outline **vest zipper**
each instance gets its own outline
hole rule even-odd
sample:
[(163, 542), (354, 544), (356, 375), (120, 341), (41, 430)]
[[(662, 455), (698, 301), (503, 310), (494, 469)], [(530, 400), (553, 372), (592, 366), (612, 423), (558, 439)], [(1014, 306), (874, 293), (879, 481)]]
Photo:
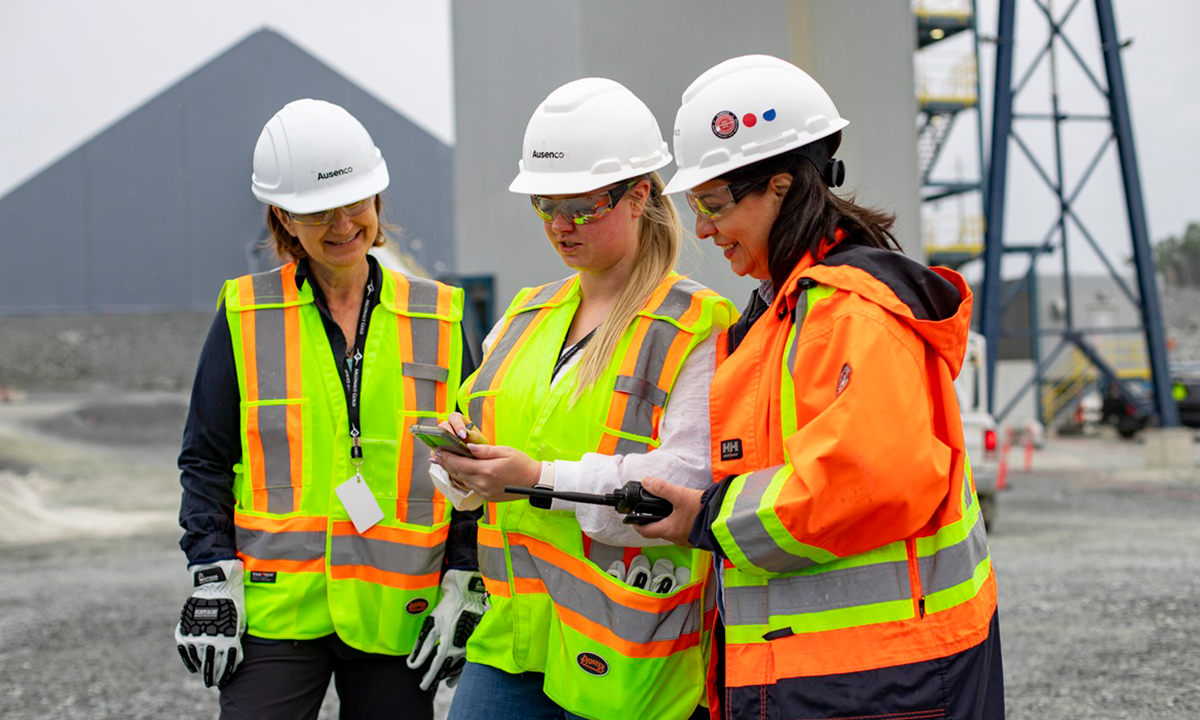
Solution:
[(917, 556), (916, 541), (910, 537), (905, 542), (910, 584), (915, 606), (915, 611), (918, 618), (925, 618), (925, 597), (923, 593)]

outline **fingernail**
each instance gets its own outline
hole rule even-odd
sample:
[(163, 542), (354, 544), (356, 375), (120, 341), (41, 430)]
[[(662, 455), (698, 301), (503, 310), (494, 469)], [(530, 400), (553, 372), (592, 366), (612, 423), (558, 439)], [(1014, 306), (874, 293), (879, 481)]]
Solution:
[(468, 433), (465, 429), (461, 429), (457, 431), (457, 434), (460, 439), (464, 439), (466, 438)]
[(440, 466), (441, 458), (440, 453), (432, 453), (431, 461), (430, 459), (431, 464), (439, 464)]

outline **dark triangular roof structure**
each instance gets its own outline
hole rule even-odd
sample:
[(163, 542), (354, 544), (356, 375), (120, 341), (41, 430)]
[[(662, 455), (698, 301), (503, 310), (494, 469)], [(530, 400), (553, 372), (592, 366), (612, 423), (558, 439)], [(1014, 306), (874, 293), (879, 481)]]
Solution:
[(262, 268), (252, 249), (264, 232), (264, 207), (250, 193), (251, 154), (263, 125), (284, 103), (307, 96), (341, 104), (365, 125), (387, 160), (392, 183), (384, 195), (386, 223), (403, 228), (401, 246), (427, 268), (453, 268), (452, 149), (276, 32), (266, 29), (257, 31), (103, 131), (0, 200), (0, 226), (8, 256), (0, 265), (0, 314), (72, 313), (213, 310), (222, 280)]

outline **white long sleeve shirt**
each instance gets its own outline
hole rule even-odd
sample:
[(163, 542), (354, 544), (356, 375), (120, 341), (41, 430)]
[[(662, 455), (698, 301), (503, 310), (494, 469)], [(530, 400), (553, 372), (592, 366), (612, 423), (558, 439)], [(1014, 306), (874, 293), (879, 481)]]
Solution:
[[(656, 477), (690, 488), (703, 489), (712, 484), (709, 412), (709, 391), (715, 369), (715, 356), (718, 333), (714, 332), (689, 354), (672, 389), (659, 424), (660, 446), (651, 453), (613, 456), (587, 452), (579, 461), (553, 460), (554, 485), (556, 490), (604, 494), (621, 487), (628, 481)], [(615, 546), (641, 546), (670, 544), (666, 541), (645, 539), (622, 521), (623, 517), (609, 507), (564, 501), (555, 499), (551, 509), (573, 511), (583, 531), (596, 541)], [(576, 353), (556, 375), (552, 385), (564, 377), (568, 368), (577, 362), (581, 353)], [(502, 321), (491, 330), (483, 345), (485, 355), (498, 334)]]

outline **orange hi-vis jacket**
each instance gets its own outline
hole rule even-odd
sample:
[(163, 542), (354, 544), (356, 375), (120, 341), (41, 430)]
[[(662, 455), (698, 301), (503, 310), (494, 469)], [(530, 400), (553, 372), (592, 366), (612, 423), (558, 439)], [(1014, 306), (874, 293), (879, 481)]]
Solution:
[(726, 479), (706, 497), (707, 545), (724, 555), (721, 608), (725, 631), (725, 701), (754, 697), (727, 717), (749, 716), (746, 705), (772, 706), (789, 718), (787, 698), (762, 703), (784, 680), (796, 698), (805, 691), (794, 680), (875, 670), (947, 657), (983, 643), (996, 608), (996, 584), (964, 443), (953, 380), (962, 363), (971, 313), (971, 292), (957, 272), (927, 268), (892, 251), (845, 244), (818, 264), (807, 254), (732, 353), (722, 337), (710, 400), (714, 477)]

